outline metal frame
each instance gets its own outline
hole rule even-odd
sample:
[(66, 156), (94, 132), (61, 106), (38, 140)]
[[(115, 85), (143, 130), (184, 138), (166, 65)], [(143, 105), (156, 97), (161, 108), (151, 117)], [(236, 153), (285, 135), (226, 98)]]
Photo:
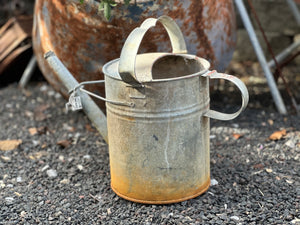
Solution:
[[(271, 71), (271, 68), (275, 66), (274, 60), (267, 62), (266, 58), (262, 49), (259, 42), (252, 24), (248, 13), (242, 0), (235, 0), (235, 3), (239, 12), (244, 25), (248, 33), (249, 37), (258, 59), (261, 66), (264, 72), (266, 78), (274, 101), (277, 109), (281, 114), (287, 114), (287, 110), (277, 86), (275, 80)], [(300, 45), (300, 41), (295, 43), (294, 43), (289, 46), (276, 56), (276, 60), (279, 62), (283, 61), (286, 57), (290, 55), (294, 49), (295, 49)], [(286, 0), (296, 20), (298, 25), (300, 25), (300, 14), (296, 4), (293, 0)]]

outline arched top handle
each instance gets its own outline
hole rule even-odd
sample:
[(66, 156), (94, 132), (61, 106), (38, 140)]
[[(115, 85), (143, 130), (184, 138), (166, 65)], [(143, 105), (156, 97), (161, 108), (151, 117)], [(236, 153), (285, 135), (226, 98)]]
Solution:
[(140, 83), (139, 79), (136, 75), (135, 70), (136, 57), (141, 43), (143, 38), (146, 33), (150, 28), (155, 26), (158, 21), (163, 25), (167, 32), (169, 36), (171, 42), (172, 48), (172, 52), (178, 54), (183, 54), (187, 53), (186, 46), (183, 35), (180, 29), (173, 19), (167, 16), (162, 16), (157, 19), (153, 18), (148, 18), (142, 23), (140, 27), (136, 28), (131, 32), (126, 41), (122, 49), (119, 64), (119, 72), (120, 76), (124, 82), (131, 83)]

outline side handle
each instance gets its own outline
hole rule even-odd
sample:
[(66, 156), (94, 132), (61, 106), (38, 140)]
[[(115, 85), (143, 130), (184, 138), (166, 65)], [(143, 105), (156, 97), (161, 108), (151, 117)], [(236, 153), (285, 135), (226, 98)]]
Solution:
[(240, 108), (237, 112), (230, 114), (224, 113), (209, 109), (204, 115), (204, 116), (215, 119), (222, 120), (231, 120), (237, 117), (246, 107), (248, 103), (249, 99), (249, 94), (247, 89), (245, 85), (241, 80), (234, 76), (222, 73), (219, 73), (214, 70), (204, 74), (201, 76), (208, 77), (211, 79), (222, 79), (227, 80), (231, 82), (236, 85), (236, 87), (240, 90), (242, 99), (242, 104)]

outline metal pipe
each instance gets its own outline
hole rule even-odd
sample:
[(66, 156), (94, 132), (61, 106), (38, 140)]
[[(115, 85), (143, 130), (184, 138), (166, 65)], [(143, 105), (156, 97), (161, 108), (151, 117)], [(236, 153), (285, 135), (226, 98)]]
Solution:
[[(88, 94), (82, 92), (78, 92), (79, 97), (80, 96), (84, 112), (85, 112), (88, 117), (92, 122), (102, 136), (104, 140), (108, 143), (107, 124), (106, 117), (96, 104), (91, 98)], [(54, 52), (50, 51), (49, 51), (44, 56), (49, 65), (53, 71), (57, 74), (59, 78), (68, 90), (71, 90), (79, 84), (76, 80), (55, 54)]]
[(33, 73), (37, 63), (35, 55), (33, 55), (30, 60), (26, 68), (23, 73), (23, 74), (19, 82), (19, 86), (22, 88), (24, 88), (28, 83), (28, 82), (30, 79)]
[(295, 18), (298, 25), (300, 25), (300, 14), (297, 4), (293, 1), (295, 0), (287, 0), (287, 2)]
[[(286, 48), (280, 53), (276, 56), (276, 60), (279, 64), (280, 63), (284, 60), (291, 54), (293, 50), (297, 48), (300, 45), (300, 41), (296, 42), (295, 42)], [(270, 68), (271, 68), (275, 66), (275, 63), (273, 59), (268, 62), (269, 69)]]
[(279, 91), (276, 85), (276, 83), (268, 65), (262, 49), (260, 45), (249, 17), (249, 16), (244, 5), (243, 0), (235, 0), (235, 3), (239, 12), (245, 27), (248, 33), (251, 42), (256, 54), (259, 61), (265, 74), (271, 93), (276, 106), (278, 111), (282, 114), (287, 114), (287, 111)]

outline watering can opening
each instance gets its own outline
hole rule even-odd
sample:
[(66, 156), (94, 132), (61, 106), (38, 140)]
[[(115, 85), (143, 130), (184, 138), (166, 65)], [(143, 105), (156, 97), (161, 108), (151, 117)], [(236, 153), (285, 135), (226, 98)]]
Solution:
[(164, 79), (168, 79), (181, 77), (193, 75), (198, 75), (203, 73), (208, 70), (210, 65), (209, 65), (208, 61), (202, 59), (191, 55), (183, 54), (169, 54), (160, 57), (156, 60), (153, 62), (151, 74), (152, 74), (152, 78), (153, 80)]
[[(187, 78), (189, 77), (198, 76), (207, 72), (211, 64), (206, 60), (197, 56), (188, 54), (161, 53), (144, 53), (136, 56), (136, 62), (134, 68), (135, 75), (140, 83), (168, 81)], [(103, 71), (105, 75), (118, 80), (122, 80), (118, 70), (119, 66), (120, 59), (117, 59), (110, 62), (103, 66)]]

